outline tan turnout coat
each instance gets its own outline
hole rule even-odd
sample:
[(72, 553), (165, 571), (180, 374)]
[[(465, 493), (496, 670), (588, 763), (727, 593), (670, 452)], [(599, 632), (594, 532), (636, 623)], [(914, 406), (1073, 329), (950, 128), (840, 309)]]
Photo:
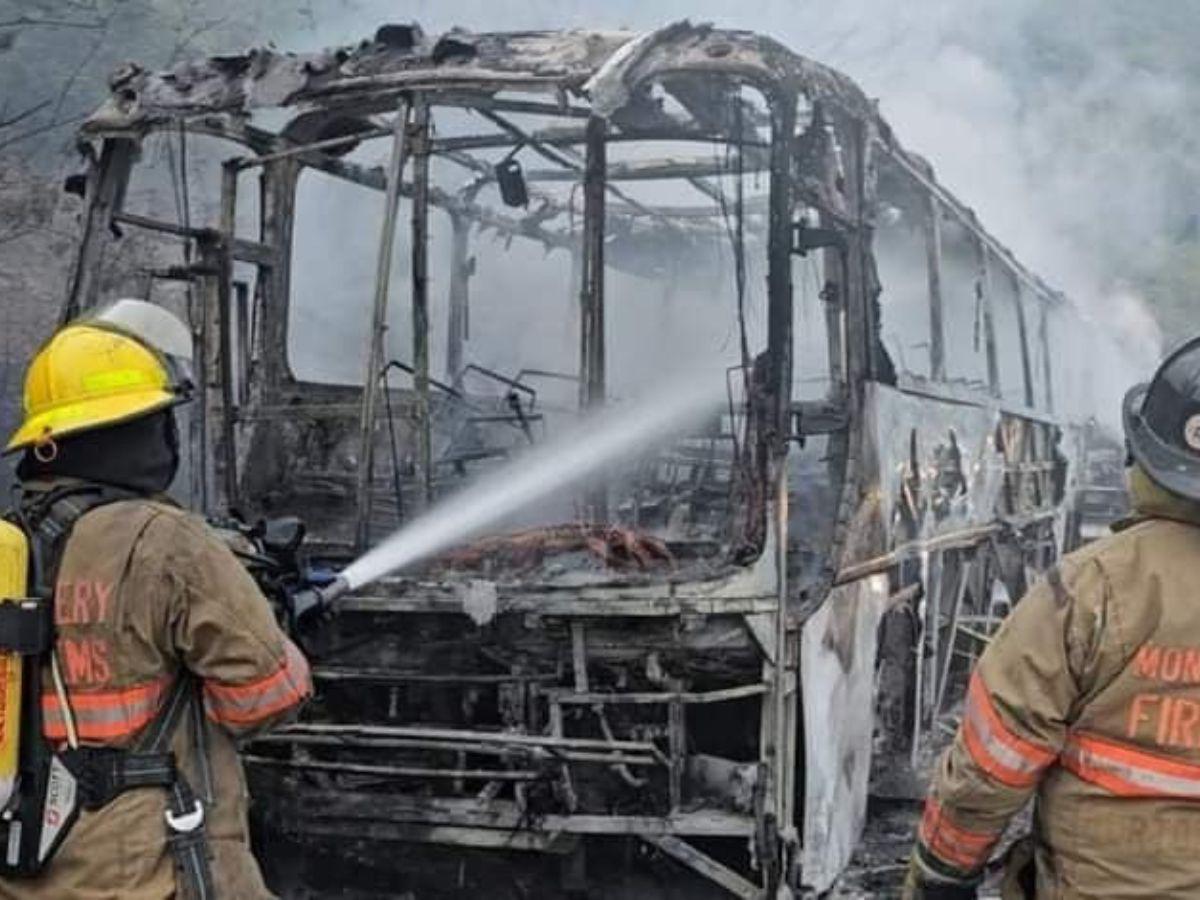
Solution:
[(1038, 899), (1181, 900), (1200, 897), (1200, 524), (1197, 508), (1163, 493), (1136, 469), (1131, 478), (1140, 518), (1114, 535), (1068, 556), (1018, 604), (980, 660), (970, 684), (961, 727), (934, 780), (919, 830), (915, 864), (929, 879), (970, 877), (980, 872), (1013, 814), (1036, 797), (1034, 833)]
[[(267, 602), (235, 557), (201, 519), (166, 504), (136, 500), (115, 503), (90, 511), (79, 520), (63, 554), (55, 592), (57, 647), (80, 740), (88, 745), (129, 746), (155, 718), (181, 671), (190, 671), (202, 685), (204, 742), (208, 749), (211, 785), (206, 822), (215, 885), (222, 900), (270, 898), (248, 844), (246, 786), (234, 741), (286, 718), (311, 692), (309, 670), (301, 654), (278, 628)], [(142, 787), (123, 794), (98, 812), (84, 812), (44, 874), (35, 880), (0, 880), (0, 898), (54, 898), (58, 900), (167, 900), (178, 895), (173, 861), (166, 844), (166, 790)], [(173, 739), (173, 750), (195, 793), (206, 793), (192, 717), (187, 717)], [(43, 697), (46, 735), (55, 741), (66, 740), (66, 727), (59, 702), (47, 677)]]

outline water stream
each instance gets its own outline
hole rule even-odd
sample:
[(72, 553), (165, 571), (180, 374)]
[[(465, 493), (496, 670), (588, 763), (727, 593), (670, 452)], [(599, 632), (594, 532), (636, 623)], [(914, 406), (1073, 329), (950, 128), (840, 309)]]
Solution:
[(347, 589), (356, 589), (474, 537), (513, 514), (564, 488), (579, 485), (609, 465), (683, 431), (717, 411), (725, 398), (723, 376), (707, 374), (670, 380), (634, 402), (609, 408), (581, 422), (578, 426), (535, 447), (484, 476), (473, 485), (443, 501), (399, 529), (340, 573)]

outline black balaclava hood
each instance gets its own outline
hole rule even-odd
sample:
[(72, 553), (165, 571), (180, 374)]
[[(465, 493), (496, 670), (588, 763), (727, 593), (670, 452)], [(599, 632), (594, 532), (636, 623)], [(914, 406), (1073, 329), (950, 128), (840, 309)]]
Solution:
[(17, 475), (21, 481), (65, 477), (112, 485), (146, 494), (164, 493), (172, 482), (179, 465), (179, 438), (173, 411), (169, 408), (127, 422), (63, 437), (56, 442), (57, 454), (47, 462), (39, 461), (30, 447), (17, 466)]

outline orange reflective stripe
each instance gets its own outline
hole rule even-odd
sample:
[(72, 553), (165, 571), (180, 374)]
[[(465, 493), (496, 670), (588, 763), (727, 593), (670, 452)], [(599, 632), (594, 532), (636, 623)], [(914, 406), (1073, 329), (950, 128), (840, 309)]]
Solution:
[(1200, 765), (1194, 764), (1148, 752), (1135, 747), (1090, 735), (1077, 733), (1069, 735), (1060, 758), (1062, 766), (1083, 780), (1096, 785), (1118, 796), (1128, 797), (1200, 799)]
[[(172, 680), (169, 675), (155, 681), (133, 685), (122, 689), (91, 691), (68, 689), (68, 698), (80, 740), (107, 742), (133, 736), (152, 721), (160, 709)], [(53, 690), (47, 690), (42, 696), (43, 729), (46, 739), (58, 741), (67, 739), (66, 723), (58, 696)]]
[(208, 716), (216, 721), (228, 725), (253, 725), (295, 705), (311, 694), (311, 682), (308, 664), (301, 653), (291, 642), (286, 641), (284, 658), (276, 671), (258, 680), (242, 684), (229, 684), (206, 680), (204, 687)]
[(926, 802), (918, 833), (921, 844), (937, 858), (964, 872), (971, 872), (983, 866), (1000, 836), (1000, 832), (990, 833), (973, 831), (957, 825), (946, 816), (937, 800), (931, 795)]
[(984, 684), (977, 674), (972, 674), (963, 719), (963, 736), (968, 751), (975, 762), (992, 777), (1009, 787), (1024, 788), (1033, 786), (1045, 768), (1055, 761), (1057, 753), (1019, 737), (1004, 724), (995, 708)]

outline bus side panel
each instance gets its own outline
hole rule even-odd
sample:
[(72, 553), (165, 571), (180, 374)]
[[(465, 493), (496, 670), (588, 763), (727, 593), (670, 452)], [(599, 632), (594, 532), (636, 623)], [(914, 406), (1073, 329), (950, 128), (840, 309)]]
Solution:
[(828, 890), (848, 863), (865, 825), (874, 718), (874, 682), (878, 627), (889, 596), (887, 575), (878, 575), (835, 588), (818, 611), (805, 622), (801, 636), (800, 665), (805, 747), (805, 794), (802, 848), (802, 883), (817, 892)]

